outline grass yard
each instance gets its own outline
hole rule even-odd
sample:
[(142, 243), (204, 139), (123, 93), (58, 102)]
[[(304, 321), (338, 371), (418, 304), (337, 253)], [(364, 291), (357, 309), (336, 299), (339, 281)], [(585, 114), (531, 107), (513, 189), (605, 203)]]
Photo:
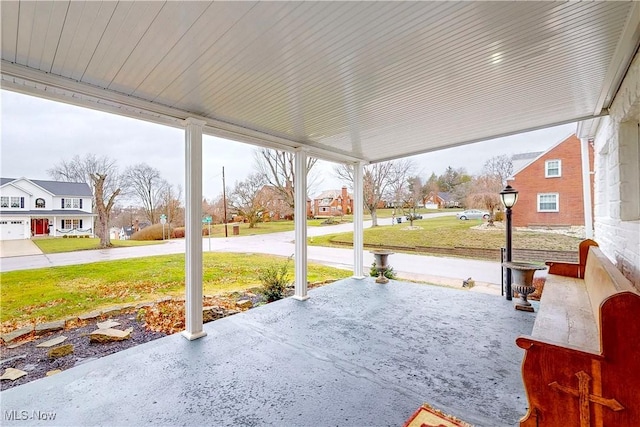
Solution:
[[(454, 217), (441, 217), (414, 221), (414, 226), (423, 227), (419, 230), (406, 230), (408, 223), (392, 226), (388, 225), (364, 230), (364, 244), (402, 246), (410, 247), (421, 246), (446, 247), (465, 247), (497, 249), (505, 245), (505, 232), (501, 229), (488, 231), (471, 229), (471, 227), (481, 224), (482, 220), (461, 221)], [(556, 234), (513, 230), (513, 248), (524, 248), (577, 251), (578, 245), (582, 239)], [(309, 244), (319, 246), (345, 245), (353, 243), (353, 233), (341, 233), (310, 238)]]
[[(99, 245), (100, 239), (96, 238), (52, 238), (35, 238), (31, 240), (46, 254), (98, 249)], [(112, 245), (115, 247), (129, 247), (163, 243), (160, 241), (144, 241), (122, 240), (111, 240)]]
[[(254, 228), (249, 228), (249, 223), (230, 223), (227, 225), (228, 233), (228, 237), (233, 237), (233, 226), (235, 225), (239, 226), (239, 235), (241, 236), (258, 235), (290, 231), (294, 231), (294, 221), (288, 220), (282, 220), (280, 221), (274, 221), (257, 223)], [(214, 238), (225, 237), (225, 229), (224, 224), (211, 225), (211, 236)], [(326, 219), (312, 219), (307, 221), (307, 226), (323, 226), (322, 222)], [(338, 224), (340, 220), (338, 216), (336, 220)], [(347, 221), (345, 218), (344, 222), (351, 222), (351, 220)], [(202, 227), (205, 229), (208, 227), (204, 226)]]
[[(177, 254), (88, 264), (0, 273), (1, 321), (3, 326), (22, 324), (35, 320), (39, 322), (65, 318), (122, 303), (152, 301), (165, 296), (184, 295), (184, 254)], [(203, 263), (203, 285), (205, 294), (217, 294), (250, 289), (261, 285), (256, 277), (259, 270), (269, 264), (286, 262), (286, 258), (257, 254), (251, 255), (227, 253), (205, 253)], [(349, 277), (353, 272), (309, 263), (308, 277), (311, 282)], [(293, 262), (289, 262), (290, 277), (293, 281)]]

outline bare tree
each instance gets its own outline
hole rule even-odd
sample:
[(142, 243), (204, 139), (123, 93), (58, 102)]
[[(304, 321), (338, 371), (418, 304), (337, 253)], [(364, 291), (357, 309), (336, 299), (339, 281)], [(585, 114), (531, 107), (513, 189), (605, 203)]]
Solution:
[(237, 214), (245, 218), (249, 223), (249, 228), (254, 228), (256, 223), (260, 220), (260, 215), (264, 209), (265, 200), (260, 197), (262, 188), (264, 187), (264, 179), (262, 174), (256, 173), (250, 175), (243, 181), (235, 183), (235, 187), (229, 195), (228, 202), (231, 208), (237, 212)]
[(132, 194), (142, 206), (147, 219), (153, 224), (159, 221), (159, 208), (163, 201), (167, 189), (169, 185), (161, 176), (160, 171), (144, 163), (140, 163), (126, 169), (124, 175), (127, 181)]
[(214, 198), (208, 199), (204, 199), (202, 205), (203, 213), (212, 216), (213, 224), (224, 224), (225, 214), (224, 198), (222, 193)]
[(393, 198), (394, 206), (394, 215), (397, 215), (396, 210), (400, 201), (403, 207), (404, 206), (404, 202), (411, 198), (409, 195), (409, 179), (415, 171), (415, 163), (410, 159), (400, 159), (391, 162), (391, 169), (388, 177), (390, 193)]
[(158, 211), (163, 212), (167, 217), (167, 223), (170, 229), (174, 226), (180, 226), (184, 225), (184, 208), (182, 204), (182, 186), (177, 186), (175, 187), (169, 184), (165, 186), (165, 188), (161, 195), (161, 203), (158, 207)]
[(483, 168), (483, 174), (487, 175), (494, 175), (499, 177), (502, 186), (506, 185), (507, 178), (509, 178), (513, 173), (513, 163), (511, 157), (504, 155), (499, 155), (491, 158), (486, 161)]
[(488, 210), (490, 215), (489, 222), (490, 227), (494, 225), (494, 213), (501, 203), (499, 194), (502, 188), (502, 184), (499, 177), (497, 175), (489, 174), (485, 174), (474, 178), (471, 184), (470, 191), (468, 195), (468, 199), (472, 206), (484, 208)]
[[(257, 170), (262, 176), (265, 184), (270, 185), (293, 210), (294, 206), (295, 171), (294, 164), (295, 157), (294, 153), (263, 148), (254, 152), (255, 162)], [(308, 157), (306, 166), (307, 178), (307, 188), (312, 187), (317, 179), (311, 172), (317, 161), (317, 158)]]
[[(372, 216), (372, 227), (378, 226), (377, 221), (377, 207), (386, 195), (389, 187), (393, 164), (392, 162), (383, 162), (365, 166), (363, 177), (363, 186), (364, 204)], [(343, 164), (335, 167), (334, 170), (337, 176), (341, 179), (349, 182), (353, 189), (354, 179), (354, 169), (352, 165)]]
[(111, 247), (109, 231), (109, 223), (110, 215), (116, 199), (122, 192), (124, 187), (121, 175), (119, 173), (116, 161), (105, 156), (98, 157), (93, 154), (89, 154), (82, 158), (78, 154), (69, 161), (64, 160), (47, 171), (53, 179), (71, 182), (83, 182), (89, 184), (93, 190), (93, 205), (98, 217), (98, 226), (96, 232), (100, 238), (100, 248)]

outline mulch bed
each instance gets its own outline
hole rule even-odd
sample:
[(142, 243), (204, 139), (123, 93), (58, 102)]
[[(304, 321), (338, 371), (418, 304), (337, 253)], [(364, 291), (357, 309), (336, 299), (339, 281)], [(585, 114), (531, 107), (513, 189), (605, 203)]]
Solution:
[[(4, 390), (24, 384), (46, 376), (47, 372), (58, 369), (65, 370), (75, 366), (167, 335), (166, 333), (149, 331), (142, 323), (136, 320), (136, 311), (115, 316), (104, 317), (91, 321), (77, 322), (64, 330), (47, 334), (37, 337), (33, 334), (20, 341), (21, 345), (15, 348), (7, 348), (12, 346), (2, 345), (2, 362), (1, 367), (3, 371), (9, 367), (15, 368), (27, 372), (27, 375), (13, 381), (9, 380), (0, 381), (0, 390)], [(106, 343), (90, 343), (89, 334), (97, 329), (96, 321), (104, 321), (109, 319), (120, 322), (118, 329), (134, 328), (130, 338), (126, 340)], [(68, 337), (61, 345), (71, 344), (75, 347), (73, 353), (56, 359), (50, 359), (47, 354), (50, 348), (36, 348), (36, 345), (60, 336)]]
[[(45, 377), (48, 371), (65, 370), (104, 356), (184, 330), (184, 300), (173, 300), (151, 303), (143, 308), (108, 316), (104, 315), (92, 320), (68, 323), (64, 330), (37, 336), (33, 333), (7, 345), (1, 344), (0, 372), (4, 372), (7, 368), (14, 368), (27, 372), (27, 375), (13, 381), (9, 380), (0, 380), (0, 390), (5, 390)], [(215, 314), (211, 321), (246, 310), (236, 306), (237, 300), (250, 299), (254, 307), (264, 303), (262, 295), (250, 292), (245, 292), (219, 296), (204, 296), (203, 307), (216, 307)], [(121, 323), (116, 329), (122, 330), (133, 328), (130, 338), (125, 340), (105, 343), (90, 343), (89, 335), (98, 328), (96, 323), (111, 320)], [(49, 348), (36, 348), (36, 345), (60, 336), (68, 337), (61, 345), (71, 344), (75, 347), (73, 353), (56, 359), (49, 359), (48, 354)], [(310, 289), (335, 281), (333, 280), (309, 284)], [(289, 288), (285, 296), (293, 296), (293, 288)], [(14, 344), (21, 344), (13, 349)]]
[[(171, 300), (153, 303), (139, 309), (108, 316), (104, 315), (92, 320), (68, 323), (64, 330), (38, 336), (33, 332), (16, 342), (12, 342), (8, 345), (2, 344), (2, 353), (0, 367), (2, 371), (10, 367), (24, 371), (28, 374), (14, 381), (8, 380), (0, 381), (0, 390), (5, 390), (46, 376), (47, 372), (55, 370), (65, 370), (86, 362), (184, 330), (184, 300)], [(221, 297), (206, 296), (203, 300), (203, 307), (215, 306), (216, 315), (208, 320), (213, 320), (240, 312), (242, 309), (236, 307), (236, 301), (242, 298), (251, 300), (254, 305), (261, 303), (261, 296), (251, 293), (240, 293)], [(121, 323), (115, 329), (123, 330), (133, 328), (129, 339), (114, 342), (98, 343), (90, 342), (89, 335), (97, 329), (97, 322), (102, 322), (112, 320)], [(49, 348), (37, 348), (36, 345), (60, 336), (68, 337), (60, 346), (71, 344), (74, 348), (73, 353), (54, 359), (48, 357)], [(13, 349), (14, 344), (21, 344)]]

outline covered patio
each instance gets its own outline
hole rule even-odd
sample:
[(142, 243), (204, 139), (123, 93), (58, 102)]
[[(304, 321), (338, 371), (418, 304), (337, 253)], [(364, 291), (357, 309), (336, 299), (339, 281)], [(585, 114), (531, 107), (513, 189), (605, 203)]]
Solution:
[[(419, 406), (426, 402), (477, 426), (513, 426), (526, 410), (526, 399), (520, 377), (521, 350), (513, 344), (518, 335), (531, 332), (535, 314), (516, 312), (504, 298), (435, 286), (394, 281), (386, 285), (376, 284), (373, 279), (348, 279), (310, 291), (310, 300), (303, 302), (290, 298), (204, 325), (206, 336), (192, 343), (175, 334), (1, 393), (3, 411), (24, 410), (55, 413), (55, 422), (30, 420), (29, 425), (166, 425), (401, 426)], [(25, 422), (4, 420), (2, 425), (19, 425)]]

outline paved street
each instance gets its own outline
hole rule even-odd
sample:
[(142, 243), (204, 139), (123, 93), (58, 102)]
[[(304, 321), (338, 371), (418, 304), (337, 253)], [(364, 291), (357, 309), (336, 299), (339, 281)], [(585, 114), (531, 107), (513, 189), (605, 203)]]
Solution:
[[(496, 262), (456, 258), (449, 258), (397, 253), (390, 256), (390, 263), (402, 279), (423, 281), (450, 286), (460, 287), (463, 279), (473, 278), (478, 286), (474, 289), (481, 292), (500, 293), (501, 271), (500, 264)], [(18, 256), (0, 259), (0, 272), (56, 266), (81, 264), (102, 261), (181, 253), (185, 253), (185, 241), (182, 239), (169, 241), (163, 244), (136, 247), (42, 255)], [(260, 253), (290, 256), (294, 254), (294, 231), (262, 235), (203, 239), (203, 250), (215, 252), (231, 252)], [(352, 269), (354, 258), (352, 249), (308, 246), (308, 260), (345, 269)], [(309, 237), (353, 230), (353, 223), (331, 226), (307, 228)], [(366, 271), (373, 262), (373, 255), (365, 250), (364, 259)], [(450, 215), (450, 213), (425, 214), (425, 218)], [(378, 220), (380, 224), (391, 223), (390, 217)], [(371, 227), (371, 221), (365, 221), (364, 228)]]

